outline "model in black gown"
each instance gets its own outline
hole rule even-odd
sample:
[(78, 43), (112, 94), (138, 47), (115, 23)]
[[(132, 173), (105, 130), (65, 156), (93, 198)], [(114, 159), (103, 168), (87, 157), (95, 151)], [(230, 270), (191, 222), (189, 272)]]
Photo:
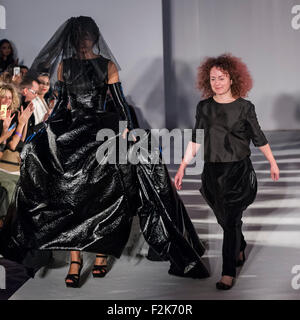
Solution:
[[(112, 63), (113, 57), (106, 46), (106, 58), (101, 47), (106, 45), (93, 20), (87, 17), (70, 18), (57, 32), (41, 52), (34, 62), (31, 70), (51, 69), (54, 61), (58, 66), (60, 95), (51, 117), (41, 131), (26, 144), (21, 155), (21, 176), (15, 192), (15, 201), (11, 206), (1, 236), (0, 248), (4, 257), (25, 263), (29, 254), (45, 252), (49, 250), (64, 250), (93, 252), (120, 257), (128, 239), (133, 216), (138, 214), (143, 235), (150, 246), (162, 260), (171, 260), (170, 274), (200, 278), (208, 276), (208, 272), (200, 258), (205, 250), (175, 189), (160, 155), (156, 164), (147, 163), (134, 165), (130, 164), (110, 164), (108, 160), (109, 156), (105, 151), (108, 143), (112, 144), (124, 138), (124, 132), (119, 132), (119, 119), (127, 121), (128, 130), (132, 128), (129, 110), (118, 82), (117, 63)], [(108, 88), (121, 113), (106, 112), (105, 107), (106, 95)], [(97, 134), (102, 127), (112, 129), (116, 134), (106, 142), (98, 141)], [(95, 42), (100, 43), (100, 53), (88, 55), (80, 54), (85, 51), (84, 41), (92, 42), (95, 49)], [(149, 138), (150, 133), (146, 132), (141, 140)], [(104, 156), (95, 158), (103, 151)], [(115, 71), (109, 75), (110, 67)], [(155, 155), (150, 153), (148, 161)]]

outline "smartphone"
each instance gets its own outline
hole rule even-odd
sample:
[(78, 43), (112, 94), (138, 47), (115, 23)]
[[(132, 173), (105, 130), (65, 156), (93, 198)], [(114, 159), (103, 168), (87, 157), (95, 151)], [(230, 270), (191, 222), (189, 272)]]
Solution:
[(20, 74), (20, 67), (14, 67), (13, 72), (14, 76), (15, 76)]
[(1, 105), (1, 110), (2, 114), (1, 112), (0, 117), (4, 119), (5, 117), (6, 119), (7, 111), (7, 105)]

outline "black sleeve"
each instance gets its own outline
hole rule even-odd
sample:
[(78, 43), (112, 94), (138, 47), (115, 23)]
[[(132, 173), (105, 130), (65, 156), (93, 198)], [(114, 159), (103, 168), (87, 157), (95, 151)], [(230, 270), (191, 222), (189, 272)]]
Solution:
[(55, 84), (54, 90), (56, 91), (57, 95), (57, 100), (49, 117), (47, 121), (47, 122), (51, 121), (57, 116), (62, 113), (70, 113), (70, 110), (67, 109), (68, 101), (68, 97), (67, 90), (65, 82), (58, 80)]
[(130, 110), (123, 93), (122, 87), (120, 82), (116, 82), (118, 83), (109, 84), (109, 89), (115, 105), (116, 105), (120, 114), (121, 121), (122, 120), (127, 121), (127, 128), (131, 130), (133, 127), (132, 116), (131, 118)]
[(250, 133), (251, 139), (255, 147), (258, 147), (266, 145), (268, 142), (262, 130), (261, 129), (257, 119), (257, 116), (255, 111), (255, 107), (251, 102), (249, 111), (247, 113), (247, 121), (250, 127)]
[[(195, 115), (196, 120), (195, 125), (192, 132), (192, 142), (198, 143), (201, 144), (202, 142), (202, 134), (197, 137), (196, 132), (197, 129), (204, 129), (204, 126), (202, 112), (202, 105), (200, 101), (197, 106), (196, 113), (196, 117)], [(199, 139), (200, 137), (200, 141)]]

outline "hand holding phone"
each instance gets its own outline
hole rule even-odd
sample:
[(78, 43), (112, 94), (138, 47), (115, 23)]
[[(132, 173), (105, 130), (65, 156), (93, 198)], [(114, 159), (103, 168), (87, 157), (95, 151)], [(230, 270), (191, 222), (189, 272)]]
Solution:
[(1, 108), (0, 119), (5, 119), (7, 115), (7, 110), (8, 106), (6, 105), (1, 105)]
[(20, 74), (20, 67), (14, 67), (13, 71), (13, 75), (16, 76)]

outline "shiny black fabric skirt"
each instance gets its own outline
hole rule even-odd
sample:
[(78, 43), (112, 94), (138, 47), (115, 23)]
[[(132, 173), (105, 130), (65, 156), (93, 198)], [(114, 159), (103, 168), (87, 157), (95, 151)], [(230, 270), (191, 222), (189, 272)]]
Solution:
[[(133, 216), (138, 214), (142, 232), (151, 249), (163, 260), (170, 260), (172, 267), (171, 272), (183, 276), (191, 270), (198, 270), (194, 277), (207, 277), (208, 273), (200, 258), (205, 250), (175, 189), (160, 154), (155, 164), (148, 163), (138, 164), (111, 164), (107, 161), (110, 153), (106, 152), (108, 144), (118, 145), (118, 140), (122, 139), (119, 133), (105, 141), (97, 141), (97, 132), (102, 128), (108, 128), (118, 132), (118, 114), (104, 112), (98, 115), (71, 115), (66, 111), (65, 115), (60, 115), (52, 120), (45, 129), (40, 131), (32, 141), (26, 144), (21, 155), (21, 176), (15, 192), (15, 199), (10, 207), (4, 227), (0, 235), (0, 251), (6, 258), (24, 263), (28, 255), (35, 251), (60, 250), (77, 250), (112, 255), (119, 258), (128, 240)], [(140, 152), (140, 157), (150, 158), (157, 155)], [(141, 139), (150, 142), (148, 131)], [(131, 152), (137, 145), (131, 143)]]
[(200, 191), (204, 198), (215, 214), (220, 225), (223, 225), (226, 212), (243, 212), (255, 199), (257, 191), (257, 182), (256, 175), (249, 157), (247, 157), (241, 161), (231, 162), (218, 162), (214, 163), (210, 162), (206, 162), (204, 165), (203, 171), (201, 176), (202, 184)]

